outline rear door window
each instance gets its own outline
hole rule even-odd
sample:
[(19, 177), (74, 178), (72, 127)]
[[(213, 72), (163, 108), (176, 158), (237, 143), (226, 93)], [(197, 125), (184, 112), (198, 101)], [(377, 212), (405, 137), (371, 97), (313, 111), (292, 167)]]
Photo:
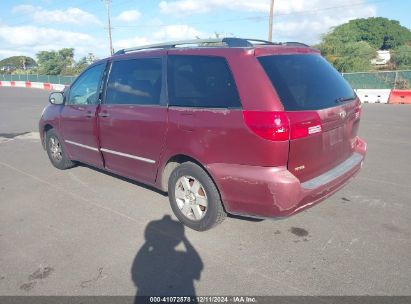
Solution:
[(324, 58), (319, 55), (313, 54), (294, 54), (292, 55), (275, 55), (259, 57), (258, 59), (272, 83), (285, 109), (289, 111), (310, 110), (316, 110), (338, 106), (342, 103), (349, 101), (355, 98), (355, 93), (345, 79), (341, 76), (339, 72), (330, 65)]
[(105, 104), (119, 104), (156, 105), (160, 104), (160, 98), (162, 83), (162, 60), (159, 58), (141, 58), (139, 59), (133, 59), (117, 61), (113, 61), (107, 85)]
[(221, 57), (200, 56), (170, 55), (168, 62), (168, 85), (169, 91), (168, 93), (170, 105), (175, 106), (219, 108), (237, 108), (241, 106), (234, 80), (225, 59)]

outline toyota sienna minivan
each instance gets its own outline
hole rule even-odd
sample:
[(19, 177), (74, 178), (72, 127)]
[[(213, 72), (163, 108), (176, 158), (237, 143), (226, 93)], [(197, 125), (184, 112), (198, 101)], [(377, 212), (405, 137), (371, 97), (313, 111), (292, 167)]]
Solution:
[(202, 232), (223, 221), (227, 213), (260, 218), (269, 218), (289, 216), (323, 200), (345, 185), (362, 167), (366, 150), (366, 143), (357, 136), (361, 113), (360, 101), (348, 83), (315, 49), (300, 43), (274, 43), (253, 39), (225, 38), (165, 43), (121, 50), (112, 56), (91, 65), (63, 92), (52, 92), (49, 99), (50, 103), (44, 110), (39, 125), (43, 145), (53, 165), (59, 169), (68, 169), (78, 163), (84, 163), (152, 186), (168, 193), (171, 207), (177, 218), (188, 227)]

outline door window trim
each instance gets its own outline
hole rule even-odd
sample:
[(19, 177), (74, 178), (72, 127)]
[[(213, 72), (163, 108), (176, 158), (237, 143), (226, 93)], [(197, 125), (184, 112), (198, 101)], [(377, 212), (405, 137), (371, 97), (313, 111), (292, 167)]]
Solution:
[[(108, 61), (109, 67), (108, 65), (106, 76), (104, 80), (104, 84), (102, 96), (100, 105), (111, 106), (116, 106), (139, 107), (167, 107), (166, 86), (165, 88), (166, 74), (166, 55), (152, 56), (119, 58), (114, 59)], [(162, 81), (160, 95), (160, 99), (158, 104), (113, 104), (107, 103), (107, 89), (108, 81), (110, 77), (112, 69), (113, 63), (117, 62), (129, 60), (140, 60), (143, 59), (161, 59), (161, 77)]]
[[(231, 69), (231, 67), (226, 57), (217, 55), (205, 55), (201, 54), (197, 55), (189, 54), (171, 54), (167, 53), (166, 59), (165, 84), (167, 103), (167, 108), (177, 108), (200, 109), (209, 109), (214, 111), (217, 110), (223, 111), (232, 110), (242, 110), (243, 107), (239, 90), (235, 79), (234, 74)], [(238, 96), (239, 106), (227, 107), (213, 107), (199, 106), (177, 105), (171, 105), (169, 95), (169, 80), (168, 75), (169, 75), (168, 71), (171, 70), (170, 65), (169, 57), (179, 57), (177, 56), (194, 57), (206, 57), (219, 58), (223, 59), (226, 65), (228, 71), (233, 81), (234, 86)]]
[(102, 60), (95, 63), (94, 63), (88, 67), (78, 75), (74, 81), (70, 86), (67, 94), (65, 94), (66, 96), (63, 105), (66, 106), (90, 106), (88, 105), (78, 105), (69, 103), (71, 92), (72, 87), (77, 83), (82, 76), (84, 74), (92, 68), (96, 67), (96, 66), (105, 64), (106, 65), (102, 75), (102, 77), (100, 77), (99, 82), (97, 87), (100, 92), (99, 93), (98, 99), (96, 103), (90, 105), (99, 105), (101, 102), (101, 97), (100, 95), (102, 94), (101, 89), (101, 85), (106, 74), (107, 70), (107, 64), (110, 62), (107, 60)]

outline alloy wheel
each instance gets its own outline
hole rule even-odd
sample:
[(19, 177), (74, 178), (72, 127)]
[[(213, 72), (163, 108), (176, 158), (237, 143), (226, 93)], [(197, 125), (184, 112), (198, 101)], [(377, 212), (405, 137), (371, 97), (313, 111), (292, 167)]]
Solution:
[(181, 176), (177, 181), (175, 188), (175, 197), (177, 205), (183, 215), (189, 219), (194, 221), (198, 221), (202, 219), (205, 215), (207, 211), (208, 201), (206, 193), (204, 188), (200, 182), (196, 179), (190, 176)]
[(56, 162), (60, 162), (62, 159), (62, 150), (61, 145), (59, 141), (56, 137), (52, 136), (49, 141), (49, 148), (51, 155), (52, 159)]

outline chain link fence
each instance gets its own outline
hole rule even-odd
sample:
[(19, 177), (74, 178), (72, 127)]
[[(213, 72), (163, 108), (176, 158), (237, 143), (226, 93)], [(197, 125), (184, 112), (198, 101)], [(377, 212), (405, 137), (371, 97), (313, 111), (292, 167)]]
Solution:
[[(391, 71), (371, 72), (349, 73), (343, 73), (344, 78), (347, 80), (354, 89), (402, 89), (407, 90), (411, 89), (411, 70), (409, 71)], [(20, 81), (41, 82), (67, 85), (72, 83), (76, 76), (43, 75), (17, 74), (15, 75), (11, 74), (0, 74), (0, 81)]]
[(68, 85), (72, 83), (76, 76), (70, 76), (48, 75), (41, 75), (21, 74), (0, 74), (0, 81), (20, 81), (41, 82), (46, 83), (61, 84)]
[(347, 80), (354, 89), (400, 89), (407, 90), (411, 89), (411, 71), (382, 71), (380, 72), (374, 72), (352, 73), (343, 73), (344, 78)]

